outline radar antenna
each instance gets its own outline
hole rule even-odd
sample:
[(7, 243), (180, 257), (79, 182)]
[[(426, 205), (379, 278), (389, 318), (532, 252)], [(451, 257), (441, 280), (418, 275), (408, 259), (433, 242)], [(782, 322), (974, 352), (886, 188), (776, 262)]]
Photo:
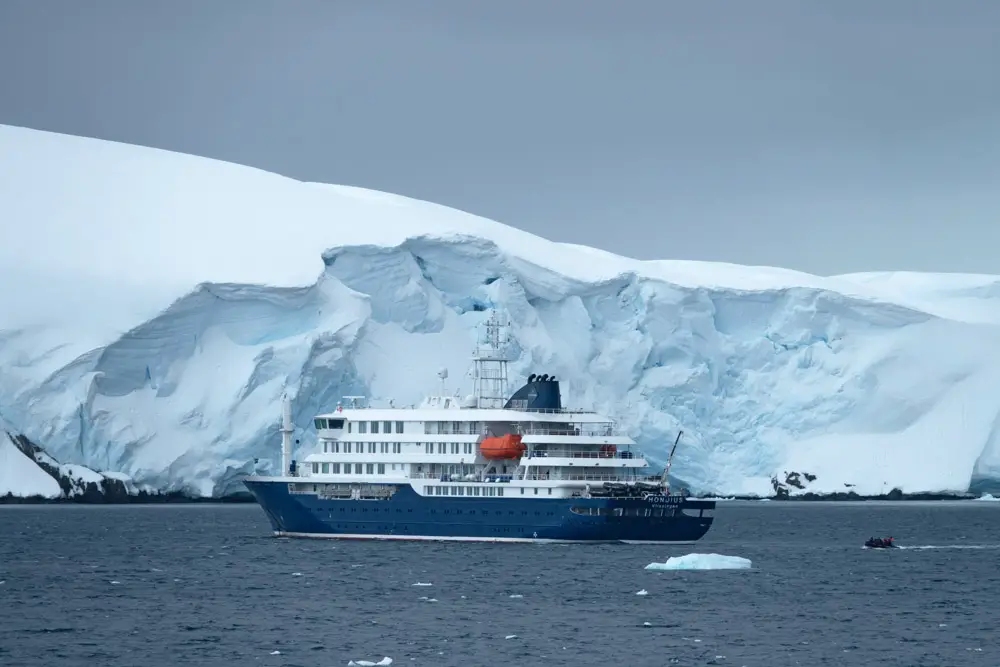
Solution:
[(479, 338), (473, 356), (474, 365), (473, 374), (475, 384), (474, 393), (476, 407), (483, 409), (502, 409), (508, 397), (508, 376), (507, 372), (510, 322), (504, 323), (497, 315), (496, 310), (491, 310), (490, 315), (483, 325), (482, 334)]

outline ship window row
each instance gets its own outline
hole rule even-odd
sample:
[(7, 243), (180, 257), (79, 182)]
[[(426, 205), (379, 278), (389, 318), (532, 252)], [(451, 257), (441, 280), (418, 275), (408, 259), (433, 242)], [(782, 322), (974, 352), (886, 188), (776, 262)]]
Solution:
[(489, 497), (504, 496), (504, 487), (482, 486), (425, 486), (425, 494), (436, 496), (460, 496)]
[(362, 434), (370, 433), (375, 434), (381, 433), (386, 434), (390, 434), (394, 432), (400, 434), (404, 432), (404, 421), (360, 421), (356, 422), (347, 422), (347, 433), (355, 432)]
[[(367, 475), (377, 474), (381, 475), (386, 473), (386, 463), (368, 463), (364, 464), (360, 463), (324, 463), (312, 462), (312, 474), (342, 474), (353, 475), (369, 474)], [(397, 464), (389, 464), (394, 472), (397, 468)], [(401, 470), (404, 464), (399, 464)]]
[(587, 507), (571, 507), (571, 512), (579, 515), (590, 516), (613, 516), (654, 517), (671, 516), (675, 513), (673, 508), (664, 508), (660, 507), (654, 508), (633, 507), (627, 508)]
[(379, 443), (371, 442), (369, 443), (357, 442), (323, 441), (323, 453), (364, 453), (367, 445), (367, 453), (396, 454), (400, 454), (402, 449), (403, 443), (393, 443), (385, 442)]
[(428, 421), (424, 423), (424, 434), (479, 434), (483, 426), (479, 422), (449, 421)]
[[(422, 443), (377, 442), (358, 442), (322, 441), (323, 453), (360, 453), (401, 454), (403, 445), (411, 446), (416, 448)], [(424, 443), (424, 454), (466, 454), (471, 455), (475, 453), (475, 443)]]
[(425, 443), (425, 454), (473, 454), (475, 449), (475, 443)]
[(316, 418), (314, 422), (316, 429), (343, 429), (345, 420), (343, 419), (338, 419)]

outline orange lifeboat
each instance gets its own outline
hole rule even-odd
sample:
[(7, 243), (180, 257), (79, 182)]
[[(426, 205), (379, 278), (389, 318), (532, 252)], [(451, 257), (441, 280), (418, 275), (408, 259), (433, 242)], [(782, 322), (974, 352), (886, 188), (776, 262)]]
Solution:
[(526, 446), (522, 442), (522, 437), (518, 434), (508, 434), (497, 437), (488, 437), (484, 439), (480, 446), (480, 450), (484, 458), (490, 460), (496, 460), (517, 459), (521, 457), (526, 450)]

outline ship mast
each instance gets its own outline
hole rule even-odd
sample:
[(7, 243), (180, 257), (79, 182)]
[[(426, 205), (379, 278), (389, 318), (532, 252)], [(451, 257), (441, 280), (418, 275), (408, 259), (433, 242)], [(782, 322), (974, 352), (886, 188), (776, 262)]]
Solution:
[(282, 438), (282, 470), (281, 475), (291, 475), (292, 445), (292, 436), (294, 432), (294, 428), (291, 415), (291, 406), (288, 394), (282, 395), (282, 426), (281, 430)]
[(501, 322), (494, 309), (484, 324), (473, 355), (474, 368), (473, 373), (475, 386), (474, 393), (476, 407), (483, 409), (502, 409), (508, 398), (507, 356), (509, 341), (508, 330), (510, 322)]

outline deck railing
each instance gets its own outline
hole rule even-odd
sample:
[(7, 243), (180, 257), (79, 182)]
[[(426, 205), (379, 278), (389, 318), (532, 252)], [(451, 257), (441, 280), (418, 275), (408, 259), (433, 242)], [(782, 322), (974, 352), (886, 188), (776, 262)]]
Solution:
[(529, 427), (520, 429), (519, 434), (527, 436), (539, 435), (546, 436), (564, 436), (587, 437), (611, 437), (624, 435), (612, 425), (600, 424), (588, 425), (590, 424), (581, 424), (570, 428), (550, 428), (533, 425)]
[(618, 451), (596, 451), (562, 450), (544, 449), (546, 450), (535, 450), (527, 452), (523, 458), (535, 459), (540, 458), (560, 458), (604, 460), (609, 459), (620, 459), (631, 460), (644, 458), (642, 452), (630, 450)]

